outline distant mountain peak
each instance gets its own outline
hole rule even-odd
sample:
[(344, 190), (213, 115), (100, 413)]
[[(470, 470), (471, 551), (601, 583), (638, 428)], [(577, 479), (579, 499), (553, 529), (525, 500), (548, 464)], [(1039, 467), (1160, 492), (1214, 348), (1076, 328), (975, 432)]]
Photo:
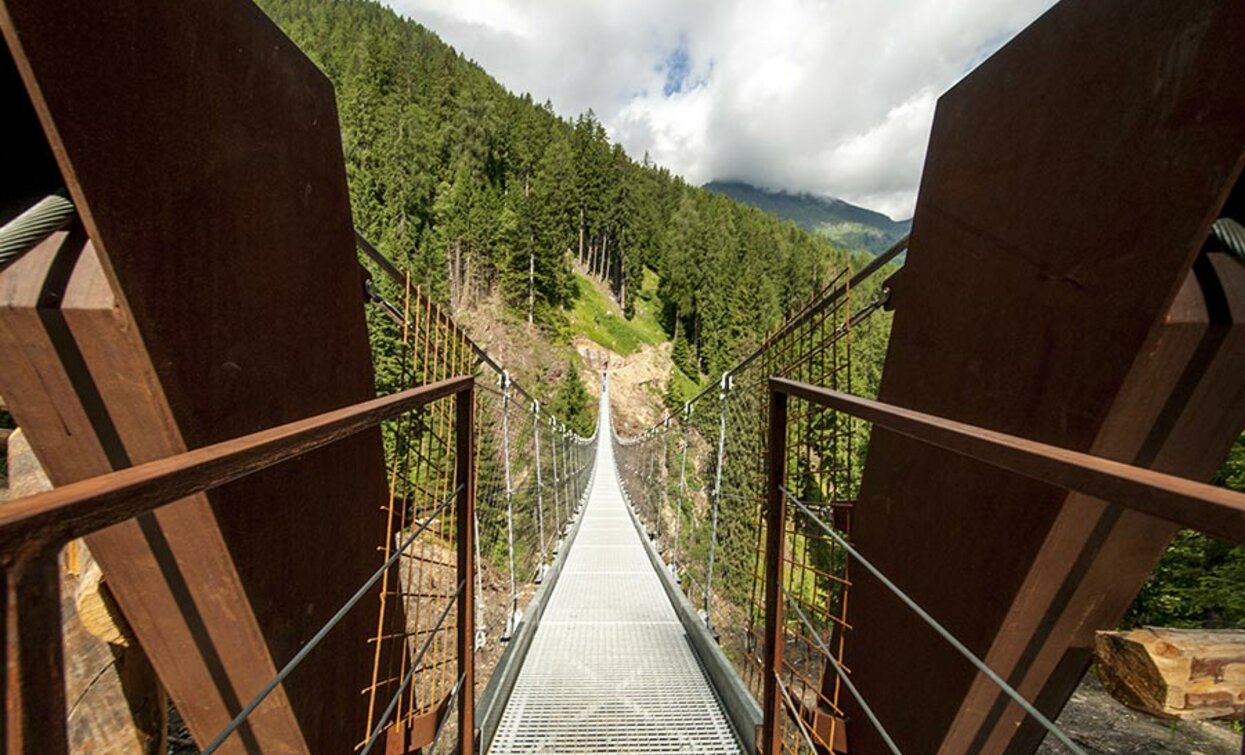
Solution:
[(793, 222), (811, 232), (823, 234), (840, 245), (852, 249), (862, 249), (876, 253), (884, 250), (908, 232), (912, 220), (895, 221), (882, 213), (855, 205), (839, 198), (816, 195), (805, 192), (798, 193), (768, 190), (739, 181), (712, 181), (702, 186), (706, 190), (752, 206)]

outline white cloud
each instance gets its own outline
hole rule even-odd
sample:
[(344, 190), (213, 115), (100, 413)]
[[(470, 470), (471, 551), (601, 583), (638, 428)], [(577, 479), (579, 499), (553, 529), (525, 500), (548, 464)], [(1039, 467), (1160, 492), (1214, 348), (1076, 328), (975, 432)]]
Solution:
[[(911, 214), (937, 96), (1052, 4), (1054, 0), (778, 0), (763, 3), (740, 0), (622, 0), (590, 4), (579, 0), (460, 0), (450, 3), (427, 0), (386, 0), (394, 9), (426, 25), (516, 92), (530, 92), (537, 101), (552, 100), (556, 111), (570, 118), (591, 107), (611, 134), (637, 160), (644, 152), (693, 183), (734, 178), (770, 188), (835, 196), (903, 218)], [(667, 93), (670, 61), (686, 63), (681, 88)]]

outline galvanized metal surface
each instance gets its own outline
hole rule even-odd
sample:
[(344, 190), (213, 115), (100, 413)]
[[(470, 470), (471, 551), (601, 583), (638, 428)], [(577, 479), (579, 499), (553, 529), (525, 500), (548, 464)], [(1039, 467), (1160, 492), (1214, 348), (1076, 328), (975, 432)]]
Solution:
[[(615, 471), (612, 443), (599, 442), (595, 478), (577, 538), (539, 626), (489, 752), (498, 753), (590, 752), (595, 753), (740, 753), (739, 743), (645, 552), (642, 542), (627, 511)], [(603, 397), (601, 433), (608, 439), (608, 399)]]

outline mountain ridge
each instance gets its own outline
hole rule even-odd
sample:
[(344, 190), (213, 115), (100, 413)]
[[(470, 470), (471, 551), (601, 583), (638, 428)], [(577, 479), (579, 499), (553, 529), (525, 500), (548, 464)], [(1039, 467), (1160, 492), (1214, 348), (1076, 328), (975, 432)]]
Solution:
[(740, 181), (715, 180), (702, 185), (703, 189), (752, 206), (781, 218), (792, 221), (805, 230), (823, 235), (835, 242), (850, 249), (861, 249), (877, 254), (908, 233), (912, 219), (896, 221), (882, 213), (856, 205), (841, 199), (810, 194), (768, 190)]

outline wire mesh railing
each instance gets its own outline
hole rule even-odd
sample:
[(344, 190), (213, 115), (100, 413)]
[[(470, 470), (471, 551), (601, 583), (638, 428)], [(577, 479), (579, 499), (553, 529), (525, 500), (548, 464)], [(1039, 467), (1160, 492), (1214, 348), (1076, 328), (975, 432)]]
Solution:
[[(378, 568), (326, 622), (308, 631), (308, 641), (249, 701), (206, 747), (209, 753), (248, 727), (249, 717), (266, 703), (272, 704), (272, 695), (352, 609), (398, 566), (397, 562), (409, 546), (456, 516), (458, 542), (472, 543), (472, 516), (472, 400), (474, 380), (469, 376), (456, 376), (284, 425), (85, 480), (7, 503), (0, 515), (0, 560), (6, 577), (8, 674), (4, 686), (7, 720), (5, 738), (8, 749), (17, 752), (67, 752), (59, 583), (59, 551), (67, 542), (294, 459), (388, 420), (402, 422), (434, 406), (453, 405), (455, 453), (450, 483), (437, 507), (404, 535), (401, 547), (378, 563)], [(458, 604), (459, 647), (470, 634), (472, 597), (469, 591)], [(457, 677), (469, 677), (473, 662), (469, 651), (455, 654)], [(459, 574), (471, 574), (470, 550), (460, 549), (456, 567)], [(471, 728), (472, 705), (460, 706), (460, 722)], [(375, 744), (380, 732), (362, 742), (363, 750)]]
[[(591, 471), (595, 438), (579, 437), (554, 416), (467, 336), (452, 317), (359, 235), (359, 248), (385, 276), (379, 284), (367, 276), (367, 295), (382, 316), (371, 318), (379, 377), (392, 388), (435, 381), (450, 373), (475, 376), (474, 517), (473, 650), (510, 640), (574, 516)], [(454, 673), (456, 628), (453, 616), (433, 629), (428, 626), (456, 597), (454, 522), (447, 520), (415, 544), (398, 571), (381, 586), (384, 596), (375, 626), (373, 676), (366, 690), (369, 740), (378, 724), (390, 728), (408, 750), (435, 745), (463, 681)], [(408, 424), (385, 427), (385, 450), (390, 463), (390, 498), (385, 508), (393, 532), (380, 550), (387, 555), (405, 532), (439, 501), (444, 489), (456, 482), (447, 472), (455, 454), (449, 433), (453, 417), (442, 407), (431, 407)], [(391, 689), (403, 689), (400, 702), (389, 709)], [(492, 665), (485, 665), (476, 682), (486, 684)], [(417, 649), (427, 644), (417, 668), (411, 665)]]
[(760, 745), (763, 752), (794, 751), (817, 752), (829, 747), (811, 714), (799, 704), (800, 690), (783, 671), (790, 667), (789, 651), (801, 652), (798, 638), (804, 636), (820, 646), (828, 667), (823, 674), (843, 684), (887, 748), (897, 754), (901, 749), (851, 680), (852, 671), (842, 663), (841, 648), (829, 647), (837, 638), (833, 627), (827, 632), (806, 612), (806, 603), (800, 599), (802, 566), (790, 556), (800, 548), (799, 534), (817, 530), (835, 544), (842, 559), (865, 571), (872, 582), (892, 595), (1052, 737), (1068, 752), (1084, 753), (1084, 749), (897, 584), (855, 546), (833, 512), (791, 489), (786, 448), (791, 422), (815, 408), (863, 423), (868, 423), (1026, 477), (1106, 501), (1238, 543), (1245, 542), (1245, 494), (901, 408), (800, 381), (770, 379), (769, 464), (767, 471), (766, 577), (763, 589), (766, 599), (764, 726)]
[[(853, 340), (864, 335), (875, 341), (890, 324), (884, 308), (888, 293), (878, 272), (906, 248), (906, 238), (858, 271), (844, 269), (756, 350), (707, 389), (635, 438), (615, 439), (624, 487), (664, 558), (755, 699), (762, 699), (766, 676), (763, 653), (766, 618), (765, 506), (769, 377), (777, 375), (850, 391), (870, 389), (852, 361)], [(841, 547), (824, 533), (790, 518), (784, 524), (791, 547), (782, 560), (789, 578), (787, 594), (809, 622), (803, 630), (793, 624), (780, 674), (792, 714), (808, 719), (816, 746), (827, 749), (844, 742), (843, 683), (833, 669), (841, 665), (851, 628), (846, 618), (851, 586), (850, 565)], [(848, 534), (858, 485), (869, 428), (849, 417), (810, 405), (793, 414), (786, 433), (787, 485)], [(782, 730), (790, 748), (807, 745), (804, 729), (789, 726)]]
[(853, 343), (871, 328), (887, 327), (885, 286), (866, 279), (882, 265), (877, 263), (853, 275), (846, 271), (757, 350), (704, 392), (635, 438), (614, 440), (628, 497), (684, 590), (761, 707), (764, 723), (757, 746), (758, 752), (846, 752), (848, 716), (875, 730), (882, 745), (896, 753), (902, 751), (852, 679), (855, 671), (845, 662), (853, 634), (870, 628), (852, 626), (849, 610), (852, 587), (866, 580), (893, 594), (1067, 751), (1082, 752), (1076, 743), (884, 574), (852, 543), (852, 523), (869, 436), (876, 425), (1019, 473), (1238, 542), (1245, 541), (1244, 495), (879, 404), (853, 361)]

